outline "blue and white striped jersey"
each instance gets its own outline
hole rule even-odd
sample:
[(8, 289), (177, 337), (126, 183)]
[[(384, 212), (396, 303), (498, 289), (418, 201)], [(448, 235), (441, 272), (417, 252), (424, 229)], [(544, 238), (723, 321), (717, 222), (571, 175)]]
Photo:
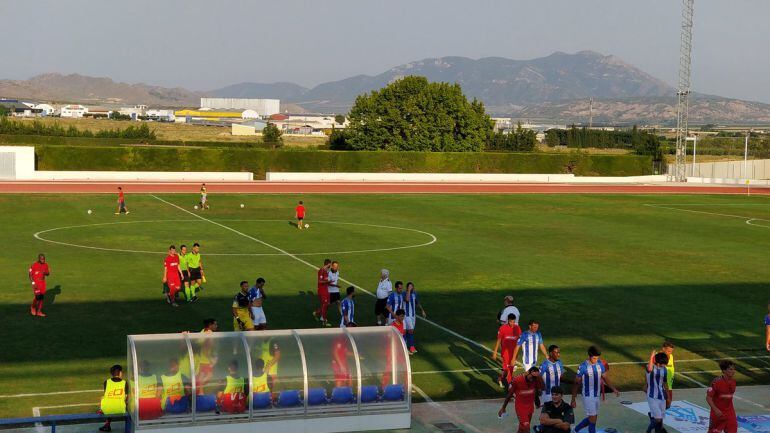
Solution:
[(606, 370), (601, 361), (599, 361), (595, 364), (591, 364), (589, 360), (585, 360), (579, 367), (576, 375), (582, 379), (582, 395), (588, 397), (599, 397), (601, 394), (601, 387), (603, 386), (602, 377)]
[(538, 349), (541, 344), (543, 344), (543, 339), (540, 332), (532, 332), (528, 330), (522, 333), (518, 340), (517, 344), (521, 346), (522, 356), (522, 363), (526, 365), (532, 365), (536, 364), (538, 356)]
[(647, 394), (649, 398), (660, 400), (665, 400), (667, 396), (664, 386), (666, 382), (668, 373), (667, 368), (654, 365), (651, 371), (647, 373), (647, 383), (648, 389)]
[(404, 309), (405, 299), (405, 294), (402, 292), (392, 291), (388, 296), (387, 300), (387, 304), (392, 309), (393, 314), (389, 316), (395, 320), (395, 313), (400, 309)]
[(541, 378), (543, 379), (545, 387), (544, 391), (546, 395), (551, 395), (551, 388), (555, 386), (560, 386), (561, 382), (561, 378), (564, 372), (563, 363), (559, 360), (552, 362), (547, 358), (540, 366), (540, 370)]
[(355, 310), (354, 301), (350, 298), (347, 297), (342, 300), (341, 304), (342, 316), (340, 327), (345, 327), (345, 318), (350, 323), (355, 323), (354, 316), (354, 308)]
[(415, 291), (413, 289), (408, 296), (404, 293), (404, 301), (405, 299), (404, 308), (407, 318), (416, 318), (416, 307), (418, 302), (418, 297)]

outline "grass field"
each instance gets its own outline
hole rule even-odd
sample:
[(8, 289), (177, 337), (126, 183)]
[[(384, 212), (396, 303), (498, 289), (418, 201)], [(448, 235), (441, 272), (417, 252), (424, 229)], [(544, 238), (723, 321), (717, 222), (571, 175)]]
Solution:
[[(202, 220), (190, 214), (196, 195), (127, 195), (131, 215), (115, 216), (113, 195), (0, 195), (0, 220), (3, 244), (0, 254), (0, 316), (6, 321), (0, 329), (0, 417), (31, 415), (31, 407), (96, 403), (110, 364), (125, 363), (126, 334), (199, 330), (202, 318), (217, 317), (223, 330), (230, 330), (229, 305), (240, 280), (265, 276), (269, 296), (265, 308), (271, 329), (313, 327), (315, 271), (297, 258), (316, 264), (328, 256), (341, 261), (341, 276), (370, 291), (375, 290), (380, 268), (390, 268), (393, 280), (414, 281), (433, 324), (419, 322), (417, 332), (418, 354), (411, 357), (415, 384), (435, 399), (456, 399), (500, 396), (493, 364), (483, 346), (493, 348), (496, 329), (494, 319), (504, 295), (512, 293), (525, 321), (538, 318), (546, 344), (560, 344), (565, 365), (580, 363), (589, 344), (599, 345), (612, 366), (611, 377), (625, 390), (638, 390), (643, 378), (640, 362), (666, 338), (677, 344), (677, 387), (699, 386), (715, 376), (716, 363), (707, 359), (738, 358), (740, 383), (770, 383), (770, 359), (763, 346), (762, 319), (770, 293), (766, 246), (770, 237), (770, 199), (763, 197), (722, 196), (541, 195), (314, 195), (305, 197), (274, 195), (211, 195), (212, 208)], [(160, 297), (163, 252), (169, 244), (200, 242), (209, 281), (199, 303), (172, 309)], [(29, 316), (31, 293), (25, 272), (40, 251), (46, 253), (51, 267), (45, 320)], [(289, 224), (295, 202), (305, 199), (311, 229), (301, 233)], [(362, 293), (357, 298), (357, 322), (372, 325), (373, 299)], [(79, 406), (50, 409), (42, 414), (92, 411), (95, 407)], [(81, 391), (80, 393), (11, 397), (20, 394)], [(253, 238), (295, 254), (295, 258), (277, 252)], [(442, 328), (450, 329), (466, 338), (455, 337)], [(108, 249), (89, 249), (60, 243)]]

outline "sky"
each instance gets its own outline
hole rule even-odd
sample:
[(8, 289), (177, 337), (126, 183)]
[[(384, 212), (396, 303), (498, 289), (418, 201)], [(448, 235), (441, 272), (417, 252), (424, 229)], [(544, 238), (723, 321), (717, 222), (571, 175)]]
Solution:
[[(571, 53), (586, 50), (615, 55), (676, 87), (682, 2), (678, 0), (369, 0), (137, 0), (127, 1), (87, 0), (0, 0), (0, 79), (26, 79), (42, 73), (57, 72), (109, 77), (117, 81), (183, 87), (194, 90), (210, 90), (241, 82), (292, 82), (308, 86), (361, 74), (376, 75), (398, 65), (425, 58), (453, 56), (476, 58), (495, 56), (522, 59), (541, 57), (559, 51)], [(770, 0), (696, 0), (693, 57), (693, 91), (770, 103), (770, 58), (768, 54)]]

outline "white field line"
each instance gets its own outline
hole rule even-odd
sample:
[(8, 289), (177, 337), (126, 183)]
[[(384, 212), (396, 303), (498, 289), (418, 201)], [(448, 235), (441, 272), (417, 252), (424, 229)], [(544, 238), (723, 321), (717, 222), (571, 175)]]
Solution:
[[(81, 225), (67, 226), (43, 230), (33, 234), (35, 238), (42, 241), (65, 246), (95, 250), (126, 253), (136, 253), (161, 255), (167, 253), (162, 251), (153, 251), (120, 249), (114, 248), (98, 247), (53, 240), (40, 236), (45, 233), (76, 228), (93, 227), (109, 225), (126, 224), (160, 223), (169, 222), (188, 222), (196, 220), (147, 220), (145, 221), (134, 221), (99, 223)], [(316, 223), (323, 224), (332, 224), (362, 226), (415, 232), (428, 236), (431, 240), (423, 243), (396, 247), (372, 249), (341, 251), (323, 252), (295, 253), (296, 256), (323, 255), (348, 254), (387, 251), (416, 248), (431, 245), (437, 241), (437, 237), (431, 233), (416, 229), (391, 226), (369, 224), (332, 221), (316, 221)], [(284, 255), (283, 253), (206, 253), (210, 256), (279, 256)], [(226, 221), (255, 222), (283, 222), (287, 220), (268, 220), (250, 219), (236, 220), (222, 220)]]
[(68, 404), (62, 405), (42, 406), (34, 407), (33, 409), (33, 413), (36, 409), (39, 414), (41, 409), (54, 409), (58, 408), (77, 407), (90, 406), (97, 407), (98, 403), (91, 402), (91, 403)]
[[(37, 433), (45, 433), (45, 429), (42, 424), (43, 423), (37, 422), (35, 424), (35, 429)], [(40, 409), (39, 407), (33, 407), (32, 410), (33, 417), (39, 417), (41, 416)]]
[(671, 210), (690, 213), (703, 214), (717, 216), (735, 218), (746, 220), (757, 220), (770, 221), (765, 219), (748, 217), (740, 215), (728, 214), (695, 210), (689, 209), (685, 209), (660, 205), (654, 204), (644, 204), (644, 206), (655, 208)]
[[(199, 219), (206, 221), (258, 243), (267, 247), (275, 250), (313, 269), (318, 269), (315, 265), (298, 256), (271, 244), (215, 221), (211, 220), (187, 210), (173, 203), (167, 201), (155, 195), (151, 194), (152, 197)], [(416, 316), (427, 323), (431, 324), (464, 341), (491, 353), (491, 349), (484, 345), (459, 334), (437, 323), (422, 317)], [(341, 277), (340, 280), (355, 287), (370, 296), (375, 297), (373, 293), (354, 283)]]
[(30, 393), (7, 395), (0, 395), (0, 398), (17, 398), (36, 397), (40, 396), (61, 395), (73, 394), (84, 393), (92, 393), (103, 392), (103, 389), (94, 389), (90, 390), (64, 391), (53, 392), (37, 393)]

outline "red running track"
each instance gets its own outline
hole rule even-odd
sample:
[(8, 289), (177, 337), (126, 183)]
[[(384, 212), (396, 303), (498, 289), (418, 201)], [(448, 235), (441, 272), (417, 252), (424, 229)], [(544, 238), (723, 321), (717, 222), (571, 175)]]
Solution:
[[(511, 183), (431, 183), (319, 182), (315, 183), (299, 182), (276, 182), (257, 181), (253, 182), (234, 183), (206, 182), (209, 193), (303, 194), (322, 193), (375, 194), (421, 193), (468, 194), (484, 193), (491, 194), (682, 194), (747, 194), (747, 189), (743, 186), (726, 186), (674, 184), (669, 185), (655, 184), (537, 184)], [(16, 182), (0, 182), (0, 193), (115, 193), (118, 186), (122, 186), (126, 193), (199, 193), (200, 182), (108, 182), (86, 181), (18, 181)], [(752, 187), (751, 194), (770, 195), (770, 188)]]

